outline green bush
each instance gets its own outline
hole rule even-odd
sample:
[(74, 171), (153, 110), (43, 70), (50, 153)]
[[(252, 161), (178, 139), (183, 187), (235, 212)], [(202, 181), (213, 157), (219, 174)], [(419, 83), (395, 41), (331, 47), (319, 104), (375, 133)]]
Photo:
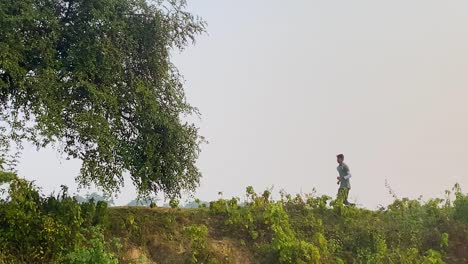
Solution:
[(80, 204), (73, 198), (68, 195), (66, 187), (62, 187), (62, 191), (56, 196), (45, 197), (39, 193), (38, 188), (31, 182), (15, 177), (11, 177), (2, 187), (3, 192), (7, 194), (4, 198), (0, 199), (0, 251), (9, 263), (44, 263), (59, 262), (64, 256), (80, 247), (87, 240), (84, 231), (96, 225), (101, 224), (107, 212), (107, 205), (103, 203), (95, 204), (91, 202)]
[(100, 264), (117, 264), (118, 260), (116, 256), (108, 251), (107, 245), (104, 239), (104, 236), (100, 228), (96, 227), (93, 227), (85, 232), (89, 240), (86, 244), (79, 247), (67, 254), (64, 259), (64, 263), (75, 264), (89, 264), (93, 263)]
[[(247, 202), (242, 206), (238, 205), (239, 199), (235, 198), (228, 200), (221, 199), (210, 203), (210, 210), (213, 214), (222, 215), (226, 217), (225, 223), (240, 236), (252, 242), (259, 243), (263, 243), (262, 250), (263, 254), (263, 258), (282, 263), (320, 263), (320, 256), (319, 247), (310, 242), (299, 239), (291, 226), (288, 214), (284, 208), (282, 201), (275, 202), (270, 199), (271, 195), (270, 191), (266, 191), (259, 195), (255, 193), (252, 187), (247, 187), (246, 192)], [(319, 240), (326, 244), (322, 235)]]
[[(375, 211), (334, 203), (329, 196), (301, 195), (292, 196), (283, 192), (279, 201), (272, 201), (270, 190), (257, 195), (251, 186), (246, 189), (246, 201), (240, 205), (238, 197), (230, 200), (222, 199), (210, 203), (210, 212), (213, 217), (222, 217), (230, 235), (241, 241), (242, 246), (250, 247), (256, 254), (259, 259), (263, 259), (267, 263), (444, 263), (444, 258), (449, 259), (448, 252), (453, 252), (452, 233), (457, 232), (452, 226), (452, 221), (464, 221), (465, 197), (458, 193), (452, 207), (448, 199), (432, 199), (424, 203), (420, 199), (414, 200), (405, 198), (396, 200), (387, 207)], [(464, 258), (457, 256), (457, 261)]]
[(205, 263), (210, 262), (210, 254), (208, 248), (207, 236), (208, 234), (208, 228), (204, 225), (193, 225), (186, 227), (184, 231), (190, 242), (191, 252), (191, 257), (190, 259), (192, 263)]
[(464, 195), (461, 191), (458, 185), (454, 186), (456, 192), (455, 193), (456, 198), (454, 202), (454, 211), (453, 215), (454, 219), (461, 221), (468, 222), (468, 195)]

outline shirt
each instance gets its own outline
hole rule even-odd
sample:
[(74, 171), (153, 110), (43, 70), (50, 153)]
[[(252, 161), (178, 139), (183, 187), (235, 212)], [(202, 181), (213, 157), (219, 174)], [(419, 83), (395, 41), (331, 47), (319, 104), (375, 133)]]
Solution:
[(340, 188), (351, 188), (349, 177), (344, 178), (346, 177), (344, 176), (351, 176), (349, 172), (349, 167), (344, 163), (343, 163), (337, 167), (338, 172), (340, 177)]

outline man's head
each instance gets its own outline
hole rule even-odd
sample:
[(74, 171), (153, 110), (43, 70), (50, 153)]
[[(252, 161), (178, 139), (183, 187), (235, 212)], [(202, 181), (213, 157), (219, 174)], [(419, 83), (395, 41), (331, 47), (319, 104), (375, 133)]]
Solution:
[(343, 154), (339, 154), (335, 157), (337, 157), (337, 162), (340, 164), (342, 164), (344, 160), (344, 155)]

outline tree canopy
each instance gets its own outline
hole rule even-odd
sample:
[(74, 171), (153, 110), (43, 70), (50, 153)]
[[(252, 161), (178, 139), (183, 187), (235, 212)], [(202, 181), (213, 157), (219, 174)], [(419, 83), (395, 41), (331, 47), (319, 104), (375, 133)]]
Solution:
[(179, 196), (183, 190), (193, 191), (199, 183), (200, 173), (195, 163), (199, 153), (199, 145), (203, 140), (194, 124), (186, 121), (186, 116), (198, 114), (197, 109), (188, 104), (184, 93), (182, 77), (171, 61), (171, 52), (194, 42), (196, 35), (204, 31), (205, 22), (188, 12), (184, 0), (157, 1), (148, 4), (145, 0), (1, 0), (0, 5), (0, 110), (1, 142), (6, 145), (28, 141), (40, 148), (52, 145), (68, 158), (78, 158), (82, 160), (82, 166), (77, 181), (84, 186), (95, 184), (108, 192), (117, 192), (123, 183), (123, 175), (128, 172), (141, 196), (162, 191), (170, 197)]

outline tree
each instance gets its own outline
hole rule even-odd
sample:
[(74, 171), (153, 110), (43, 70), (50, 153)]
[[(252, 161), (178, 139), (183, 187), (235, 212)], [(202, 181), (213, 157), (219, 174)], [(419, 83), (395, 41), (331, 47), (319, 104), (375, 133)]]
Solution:
[(171, 61), (170, 52), (180, 50), (195, 40), (195, 36), (204, 31), (205, 22), (185, 10), (185, 0), (158, 1), (154, 4), (149, 4), (143, 0), (1, 0), (0, 6), (0, 141), (21, 143), (28, 140), (40, 148), (52, 145), (68, 158), (78, 158), (82, 160), (82, 167), (77, 180), (83, 187), (95, 184), (108, 193), (118, 191), (123, 183), (123, 173), (129, 173), (140, 195), (144, 196), (163, 191), (168, 197), (177, 197), (183, 190), (193, 191), (199, 183), (200, 173), (195, 164), (203, 140), (194, 124), (183, 120), (188, 116), (199, 112), (186, 102), (181, 76)]
[(74, 196), (74, 197), (78, 203), (83, 203), (92, 201), (97, 202), (101, 201), (105, 202), (109, 205), (114, 205), (114, 200), (110, 197), (105, 196), (107, 195), (101, 195), (98, 193), (94, 192), (90, 194), (89, 193), (84, 197), (80, 195), (78, 195)]
[(127, 205), (128, 206), (149, 206), (157, 201), (157, 199), (153, 199), (147, 198), (149, 199), (135, 199), (130, 201)]

